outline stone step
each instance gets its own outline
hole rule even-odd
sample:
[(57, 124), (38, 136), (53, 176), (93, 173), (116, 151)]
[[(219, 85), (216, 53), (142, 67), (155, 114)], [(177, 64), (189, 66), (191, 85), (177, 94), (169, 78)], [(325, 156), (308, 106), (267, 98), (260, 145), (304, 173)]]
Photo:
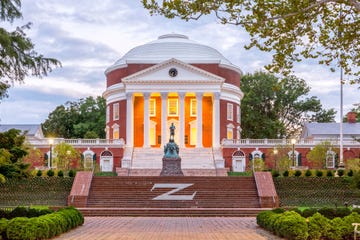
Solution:
[(254, 217), (260, 212), (266, 210), (271, 210), (264, 208), (181, 208), (183, 209), (175, 208), (78, 208), (82, 213), (83, 215), (88, 217), (91, 216), (158, 216), (171, 217), (169, 216), (196, 217)]

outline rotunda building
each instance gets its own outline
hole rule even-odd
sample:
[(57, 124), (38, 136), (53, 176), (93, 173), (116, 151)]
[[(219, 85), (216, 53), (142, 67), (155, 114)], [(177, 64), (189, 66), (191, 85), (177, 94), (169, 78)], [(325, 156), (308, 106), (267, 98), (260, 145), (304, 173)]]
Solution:
[(153, 172), (149, 175), (156, 175), (156, 171), (161, 170), (161, 160), (163, 152), (163, 146), (169, 141), (169, 128), (172, 122), (175, 126), (175, 142), (180, 146), (180, 155), (182, 159), (182, 168), (190, 173), (196, 169), (209, 172), (227, 167), (221, 152), (221, 139), (239, 139), (241, 130), (240, 123), (240, 101), (243, 96), (240, 88), (241, 69), (233, 64), (214, 48), (190, 40), (187, 36), (178, 34), (161, 35), (157, 40), (133, 48), (105, 71), (107, 84), (106, 91), (102, 94), (106, 101), (106, 129), (107, 139), (114, 141), (122, 139), (126, 146), (119, 166), (113, 166), (132, 170), (141, 174)]

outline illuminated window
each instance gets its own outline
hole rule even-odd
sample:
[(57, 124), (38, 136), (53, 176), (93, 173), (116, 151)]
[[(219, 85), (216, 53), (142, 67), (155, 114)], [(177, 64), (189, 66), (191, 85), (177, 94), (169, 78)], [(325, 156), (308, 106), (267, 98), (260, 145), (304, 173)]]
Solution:
[(197, 111), (196, 105), (197, 105), (196, 99), (191, 99), (190, 102), (190, 116), (195, 117), (196, 117)]
[(119, 120), (119, 103), (115, 103), (114, 105), (113, 103), (113, 120)]
[(168, 116), (178, 116), (178, 99), (172, 98), (173, 99), (168, 99)]
[(115, 124), (112, 128), (113, 128), (113, 139), (119, 139), (119, 125)]
[(156, 100), (152, 98), (149, 100), (149, 115), (152, 117), (156, 116)]
[(237, 123), (240, 123), (241, 121), (241, 113), (240, 106), (237, 106)]
[(110, 116), (110, 110), (108, 105), (106, 108), (106, 122), (109, 122)]
[(227, 139), (233, 139), (233, 133), (234, 125), (232, 124), (228, 124), (227, 127)]
[(227, 103), (227, 120), (228, 120), (232, 121), (233, 119), (233, 104), (229, 103)]
[(156, 145), (156, 122), (151, 120), (150, 121), (150, 128), (149, 137), (150, 145)]

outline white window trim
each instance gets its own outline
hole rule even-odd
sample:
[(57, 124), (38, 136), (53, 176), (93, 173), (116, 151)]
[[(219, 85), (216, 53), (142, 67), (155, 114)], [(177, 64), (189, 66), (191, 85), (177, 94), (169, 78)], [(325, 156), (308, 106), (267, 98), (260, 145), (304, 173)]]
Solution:
[(108, 104), (106, 107), (106, 123), (108, 123), (110, 119), (110, 108)]
[[(226, 138), (229, 139), (234, 139), (234, 131), (233, 131), (234, 129), (234, 125), (233, 124), (229, 124), (227, 125)], [(231, 131), (231, 134), (232, 138), (229, 138), (229, 134)]]
[[(196, 105), (197, 104), (196, 99), (190, 99), (190, 115), (191, 117), (195, 117), (197, 116), (197, 112)], [(193, 113), (194, 108), (193, 110), (194, 107), (195, 109), (195, 113)]]
[(241, 121), (241, 111), (240, 113), (241, 110), (239, 105), (237, 105), (237, 123), (240, 123)]
[[(179, 114), (179, 103), (177, 98), (171, 98), (169, 99), (168, 100), (168, 116), (177, 117)], [(175, 114), (171, 114), (170, 109), (170, 102), (172, 101), (176, 102), (176, 112)]]
[[(119, 125), (118, 124), (114, 124), (112, 127), (113, 131), (112, 137), (114, 138), (112, 139), (120, 139), (120, 132)], [(118, 134), (118, 138), (115, 138), (115, 132), (119, 133)]]
[(233, 104), (231, 103), (227, 103), (227, 120), (232, 121), (233, 121)]
[[(156, 115), (156, 99), (152, 98), (150, 98), (149, 103), (149, 116), (151, 117), (155, 117)], [(151, 108), (153, 108), (153, 112), (152, 113)]]
[(119, 113), (120, 115), (119, 110), (119, 103), (114, 103), (113, 106), (113, 120), (119, 120)]

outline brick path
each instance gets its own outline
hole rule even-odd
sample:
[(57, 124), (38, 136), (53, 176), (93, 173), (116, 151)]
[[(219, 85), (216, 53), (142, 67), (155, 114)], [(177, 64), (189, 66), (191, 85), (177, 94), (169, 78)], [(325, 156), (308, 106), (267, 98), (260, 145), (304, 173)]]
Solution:
[(86, 217), (84, 225), (77, 228), (56, 238), (58, 240), (77, 240), (81, 239), (86, 240), (115, 240), (122, 239), (131, 240), (135, 239), (148, 240), (159, 240), (163, 239), (170, 240), (214, 240), (218, 239), (241, 240), (278, 240), (282, 239), (273, 235), (258, 227), (254, 217), (163, 217)]

